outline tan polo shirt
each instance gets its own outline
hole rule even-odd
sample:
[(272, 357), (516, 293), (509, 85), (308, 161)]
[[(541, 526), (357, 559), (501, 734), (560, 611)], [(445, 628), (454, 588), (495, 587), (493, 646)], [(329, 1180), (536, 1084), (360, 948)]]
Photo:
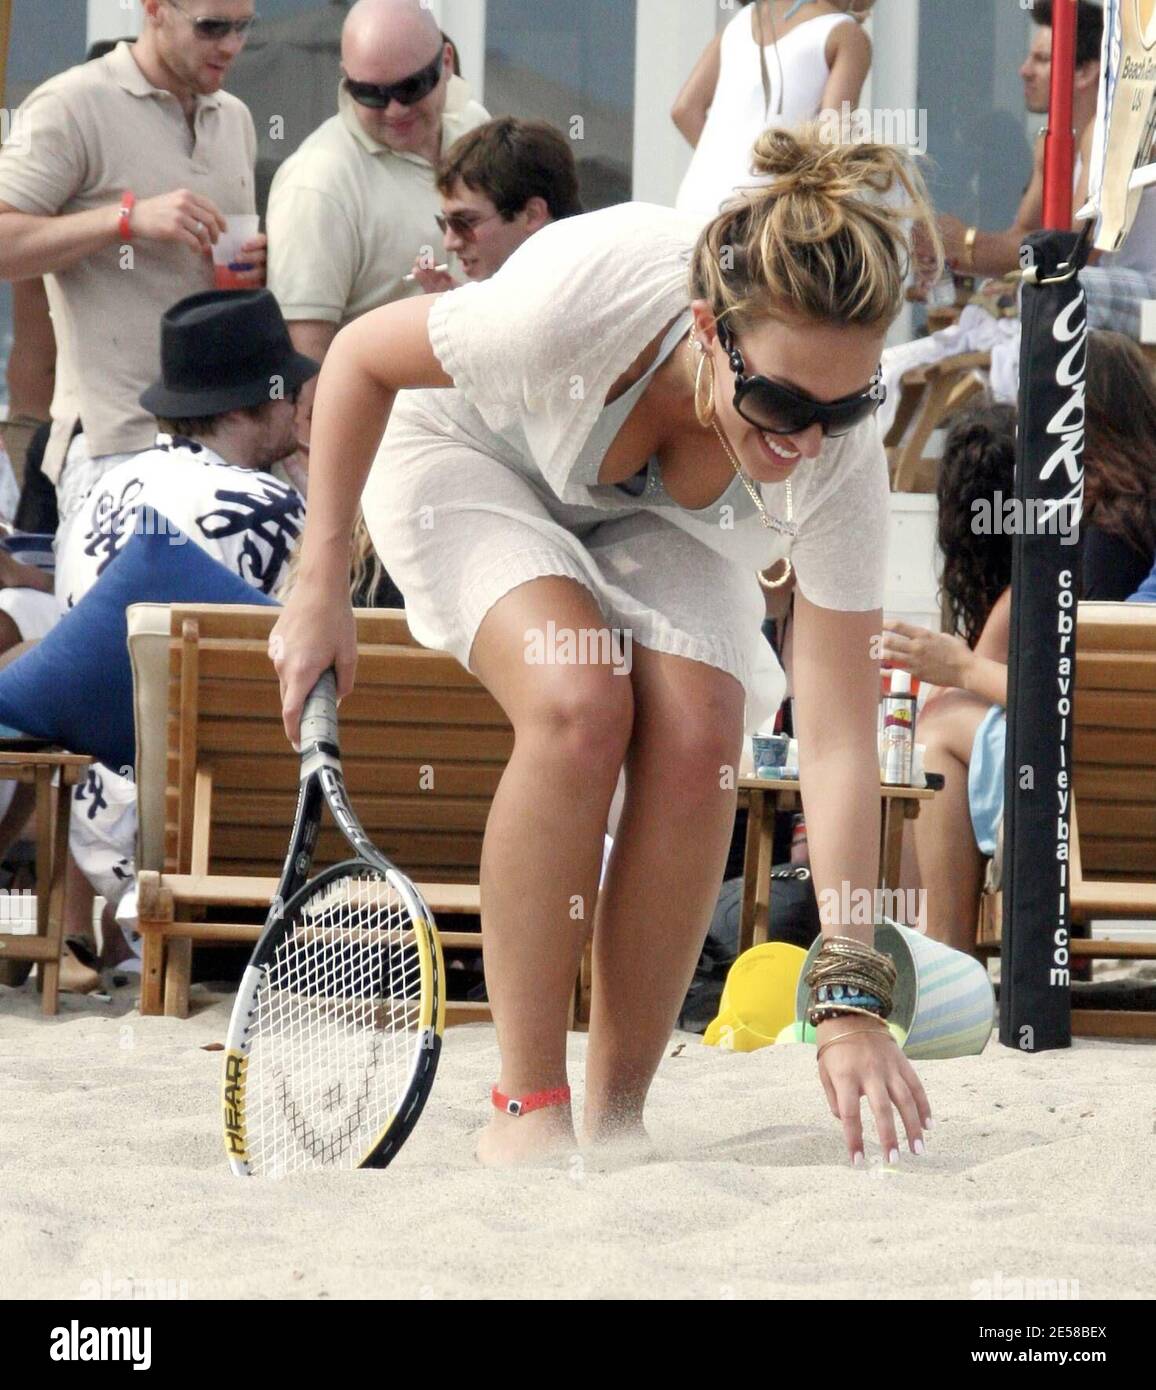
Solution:
[[(250, 112), (238, 98), (224, 93), (199, 98), (192, 128), (175, 96), (153, 87), (138, 67), (130, 44), (122, 43), (102, 59), (72, 68), (35, 89), (21, 108), (25, 137), (0, 149), (0, 200), (23, 212), (39, 215), (67, 215), (117, 203), (129, 187), (140, 201), (185, 187), (212, 200), (224, 214), (254, 213), (256, 137)], [(52, 410), (54, 424), (44, 469), (56, 479), (76, 420), (82, 420), (91, 456), (135, 452), (153, 447), (156, 425), (137, 402), (140, 392), (159, 377), (160, 319), (179, 298), (213, 287), (212, 262), (182, 244), (135, 241), (127, 249), (114, 244), (46, 279), (58, 346), (57, 381)]]
[[(441, 208), (433, 164), (419, 155), (394, 152), (371, 137), (358, 122), (352, 99), (341, 85), (338, 113), (313, 132), (279, 169), (272, 184), (267, 217), (269, 237), (269, 283), (287, 319), (323, 321), (343, 325), (375, 307), (424, 291), (401, 282), (424, 247), (432, 247), (438, 262), (443, 259), (442, 238), (435, 219)], [(470, 97), (468, 83), (452, 75), (442, 125), (443, 151), (463, 134), (490, 119), (486, 110)]]

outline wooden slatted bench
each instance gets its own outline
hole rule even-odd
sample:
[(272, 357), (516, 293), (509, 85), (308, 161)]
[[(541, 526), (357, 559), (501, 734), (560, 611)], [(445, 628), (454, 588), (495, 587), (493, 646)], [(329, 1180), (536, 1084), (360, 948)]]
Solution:
[[(1070, 842), (1070, 921), (1083, 927), (1097, 919), (1156, 919), (1156, 605), (1084, 602), (1078, 606)], [(1156, 1011), (1081, 1007), (1072, 1010), (1072, 1034), (1086, 1036), (1156, 1037)], [(1156, 941), (1098, 938), (1073, 938), (1069, 945), (1071, 959), (1156, 960)], [(1002, 891), (984, 893), (977, 944), (980, 954), (997, 954), (1002, 934)]]
[[(144, 938), (141, 1013), (186, 1016), (193, 942), (252, 943), (275, 888), (293, 819), (299, 763), (281, 728), (279, 691), (266, 650), (277, 610), (261, 607), (175, 605), (152, 613), (165, 629), (149, 632), (132, 609), (130, 644), (137, 687), (139, 842), (138, 851), (138, 910)], [(353, 803), (372, 840), (417, 882), (435, 912), (480, 916), (478, 877), (485, 818), (513, 744), (513, 731), (496, 701), (452, 657), (417, 646), (398, 611), (366, 610), (357, 614), (359, 657), (356, 691), (341, 704), (341, 754)], [(340, 832), (326, 822), (317, 845), (316, 868), (349, 856)], [(442, 932), (445, 949), (480, 951), (479, 931)], [(449, 1005), (449, 1021), (489, 1018), (486, 1004), (462, 1002)], [(163, 692), (156, 691), (158, 637), (163, 657)], [(157, 724), (163, 694), (164, 739)]]
[[(1085, 924), (1096, 918), (1156, 918), (1156, 604), (1081, 603), (1078, 610), (1072, 794), (1070, 915), (1073, 924)], [(1073, 1033), (1156, 1038), (1156, 1011), (1073, 1008)], [(1071, 941), (1072, 958), (1156, 959), (1156, 942), (1095, 939)]]

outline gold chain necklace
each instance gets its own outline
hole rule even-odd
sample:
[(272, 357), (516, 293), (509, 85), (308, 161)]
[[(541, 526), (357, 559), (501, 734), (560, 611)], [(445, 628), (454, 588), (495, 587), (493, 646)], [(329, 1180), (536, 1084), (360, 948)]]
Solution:
[[(757, 508), (764, 528), (777, 530), (793, 536), (797, 534), (793, 518), (793, 492), (790, 478), (785, 480), (786, 503), (786, 521), (771, 518), (755, 486), (745, 473), (715, 418), (711, 424), (736, 474)], [(698, 385), (692, 352), (687, 364), (693, 386)], [(704, 351), (695, 339), (693, 326), (687, 342), (688, 352), (692, 344), (698, 348), (700, 354)]]

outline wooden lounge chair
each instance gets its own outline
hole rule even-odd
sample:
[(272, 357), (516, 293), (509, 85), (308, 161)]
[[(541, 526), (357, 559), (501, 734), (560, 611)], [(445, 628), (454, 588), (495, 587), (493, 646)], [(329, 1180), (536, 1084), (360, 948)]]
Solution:
[[(278, 688), (267, 656), (267, 640), (278, 611), (258, 606), (139, 605), (130, 610), (130, 643), (137, 701), (139, 814), (138, 887), (140, 929), (144, 935), (141, 1014), (187, 1015), (193, 942), (252, 943), (274, 892), (295, 808), (299, 763), (281, 728)], [(513, 732), (498, 704), (454, 658), (416, 646), (399, 611), (373, 610), (358, 614), (359, 665), (356, 691), (341, 707), (342, 754), (353, 803), (375, 844), (416, 880), (435, 914), (480, 914), (478, 877), (483, 831), (492, 798), (513, 745)], [(326, 821), (315, 861), (317, 867), (349, 856), (340, 834)], [(447, 952), (481, 949), (477, 930), (442, 933)], [(449, 1021), (489, 1018), (485, 1003), (450, 1003)]]
[(899, 492), (935, 491), (939, 460), (925, 457), (924, 452), (933, 433), (948, 424), (954, 416), (983, 396), (987, 388), (985, 373), (991, 369), (991, 355), (986, 352), (972, 352), (949, 357), (905, 373), (900, 383), (901, 397), (895, 418), (885, 440), (891, 475), (892, 490)]

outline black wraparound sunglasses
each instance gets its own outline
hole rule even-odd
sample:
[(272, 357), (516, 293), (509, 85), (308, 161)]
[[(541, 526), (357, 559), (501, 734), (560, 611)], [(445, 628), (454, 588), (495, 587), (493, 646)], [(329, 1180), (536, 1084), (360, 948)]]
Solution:
[(412, 106), (430, 94), (436, 87), (441, 77), (444, 61), (444, 47), (430, 64), (398, 82), (391, 84), (378, 84), (355, 81), (347, 76), (345, 80), (347, 88), (353, 100), (364, 107), (375, 109), (385, 109), (394, 101), (403, 106)]
[(776, 434), (789, 435), (798, 434), (818, 423), (826, 436), (838, 437), (848, 433), (864, 420), (876, 413), (886, 398), (886, 389), (878, 375), (866, 391), (825, 403), (814, 400), (764, 376), (747, 376), (744, 359), (727, 324), (721, 322), (717, 325), (719, 338), (735, 375), (734, 407), (741, 417), (760, 429)]

